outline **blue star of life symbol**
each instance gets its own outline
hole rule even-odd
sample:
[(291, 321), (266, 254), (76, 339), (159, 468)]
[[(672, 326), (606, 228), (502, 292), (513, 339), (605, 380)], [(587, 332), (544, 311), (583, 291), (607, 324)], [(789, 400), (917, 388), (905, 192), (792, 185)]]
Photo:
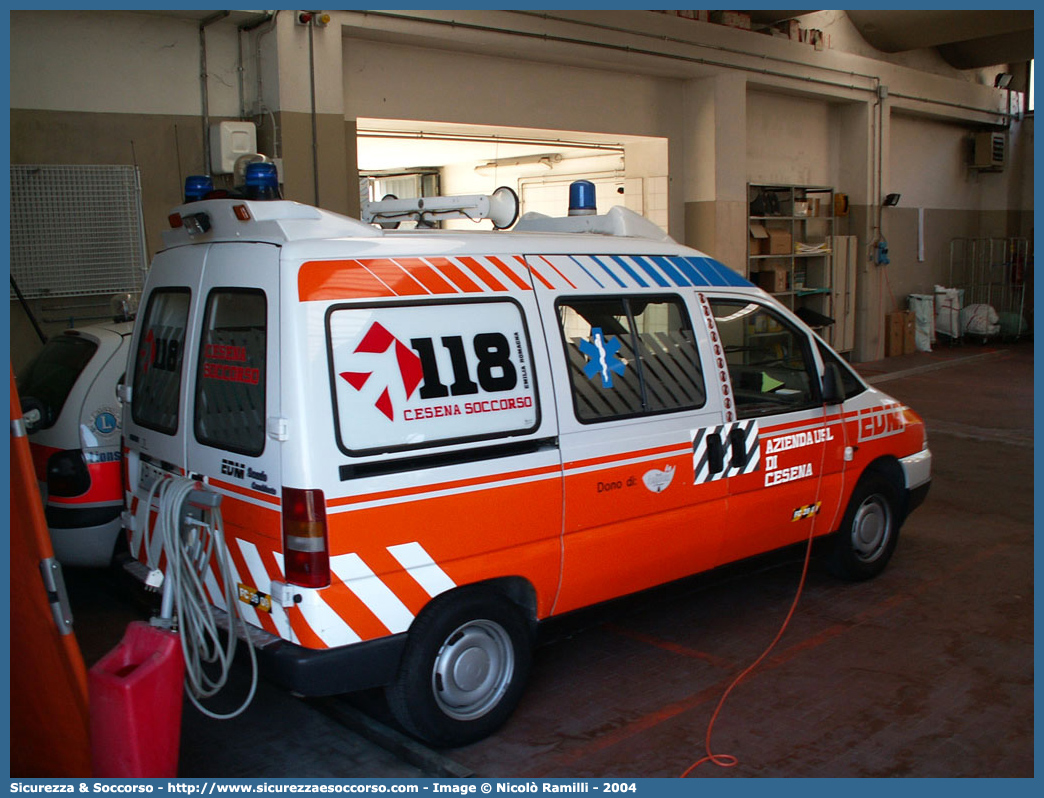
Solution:
[(590, 358), (583, 371), (590, 380), (600, 373), (602, 388), (613, 388), (612, 373), (623, 374), (626, 368), (626, 363), (617, 355), (621, 345), (620, 339), (608, 339), (604, 337), (601, 328), (593, 328), (590, 340), (580, 340), (579, 347), (581, 353)]

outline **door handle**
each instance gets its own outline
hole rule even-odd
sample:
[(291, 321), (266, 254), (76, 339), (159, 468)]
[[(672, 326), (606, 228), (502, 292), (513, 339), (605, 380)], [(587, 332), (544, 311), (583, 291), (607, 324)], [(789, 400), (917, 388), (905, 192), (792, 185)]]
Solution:
[(732, 468), (741, 468), (746, 464), (747, 456), (745, 445), (746, 441), (746, 436), (743, 428), (735, 427), (729, 434), (729, 441), (731, 449), (731, 453), (730, 464)]
[(710, 473), (716, 473), (722, 470), (724, 466), (724, 447), (720, 435), (716, 434), (709, 434), (707, 441), (708, 465)]

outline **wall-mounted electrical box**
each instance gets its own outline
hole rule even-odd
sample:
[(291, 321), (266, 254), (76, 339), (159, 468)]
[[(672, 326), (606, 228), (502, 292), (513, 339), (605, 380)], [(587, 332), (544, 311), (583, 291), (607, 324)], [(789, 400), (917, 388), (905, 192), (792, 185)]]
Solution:
[(1005, 165), (1006, 158), (1007, 138), (1003, 132), (979, 132), (974, 135), (973, 162), (973, 167), (981, 170), (1002, 171)]
[(223, 121), (211, 125), (210, 130), (211, 170), (212, 174), (232, 174), (237, 159), (243, 155), (257, 153), (256, 125), (252, 122), (232, 121)]

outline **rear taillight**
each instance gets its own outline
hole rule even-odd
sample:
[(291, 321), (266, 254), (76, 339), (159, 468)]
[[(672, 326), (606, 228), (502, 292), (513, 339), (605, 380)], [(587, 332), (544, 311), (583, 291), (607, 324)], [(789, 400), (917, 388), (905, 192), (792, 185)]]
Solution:
[(329, 552), (324, 494), (321, 490), (305, 490), (284, 487), (282, 493), (283, 525), (283, 544), (286, 582), (304, 587), (316, 588), (327, 587), (330, 583)]
[(76, 497), (84, 494), (90, 489), (91, 481), (89, 472), (81, 450), (64, 450), (54, 454), (48, 459), (46, 471), (48, 492), (50, 496), (63, 497)]

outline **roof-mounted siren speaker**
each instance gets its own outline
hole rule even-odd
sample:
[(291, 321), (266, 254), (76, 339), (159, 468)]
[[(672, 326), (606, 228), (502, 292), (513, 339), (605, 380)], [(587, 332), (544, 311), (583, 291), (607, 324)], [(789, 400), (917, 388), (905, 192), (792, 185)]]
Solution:
[(582, 216), (597, 215), (597, 208), (595, 186), (590, 180), (578, 180), (571, 183), (569, 189), (569, 203), (568, 216)]
[(253, 163), (267, 163), (272, 161), (266, 155), (256, 152), (245, 153), (237, 157), (234, 163), (232, 174), (233, 174), (233, 185), (240, 188), (246, 184), (246, 171), (248, 166)]
[(469, 219), (476, 222), (489, 218), (496, 230), (506, 229), (516, 222), (519, 212), (519, 201), (516, 193), (510, 187), (502, 186), (494, 191), (492, 195), (476, 195), (444, 196), (402, 199), (386, 198), (379, 201), (365, 203), (360, 216), (363, 221), (387, 228), (400, 221), (414, 219), (419, 227), (433, 227), (436, 222), (445, 219)]
[(515, 191), (506, 186), (500, 186), (488, 198), (490, 219), (495, 229), (505, 229), (513, 225), (518, 219), (520, 206), (519, 199)]

